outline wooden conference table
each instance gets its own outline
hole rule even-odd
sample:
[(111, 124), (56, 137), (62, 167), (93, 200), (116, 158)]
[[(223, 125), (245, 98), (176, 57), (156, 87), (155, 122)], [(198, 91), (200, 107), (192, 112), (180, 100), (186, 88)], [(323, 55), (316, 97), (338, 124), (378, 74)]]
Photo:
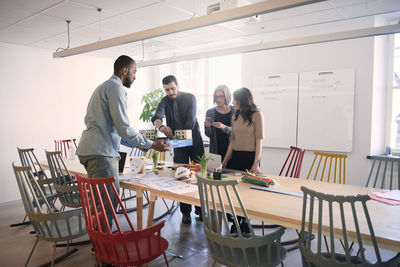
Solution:
[[(249, 218), (259, 220), (292, 228), (300, 229), (301, 225), (302, 202), (302, 198), (294, 196), (250, 189), (251, 184), (240, 182), (237, 187), (248, 214)], [(367, 204), (373, 225), (376, 237), (379, 247), (395, 251), (400, 251), (400, 205), (394, 206), (371, 200)], [(159, 197), (180, 202), (184, 202), (190, 204), (200, 206), (200, 200), (197, 191), (183, 194), (178, 194), (166, 191), (160, 191), (135, 181), (124, 180), (120, 182), (120, 187), (131, 190), (136, 191), (137, 199), (137, 229), (143, 229), (143, 216), (142, 205), (143, 203), (142, 192), (146, 191), (150, 193), (149, 208), (147, 222), (147, 226), (152, 225), (153, 221), (155, 201)], [(346, 195), (365, 194), (380, 191), (376, 189), (348, 185), (334, 184), (309, 180), (267, 175), (268, 178), (274, 179), (277, 183), (277, 188), (293, 192), (301, 192), (300, 187), (304, 186), (317, 191), (331, 194)], [(371, 244), (367, 225), (364, 216), (360, 216), (359, 219), (363, 242), (367, 244)], [(67, 168), (71, 171), (82, 175), (86, 175), (84, 168), (78, 161), (75, 162), (66, 160)], [(170, 168), (159, 172), (160, 176), (173, 177), (174, 173)], [(349, 238), (354, 240), (354, 225), (347, 226), (351, 236)], [(228, 177), (223, 179), (238, 179), (241, 177), (231, 174), (227, 174)], [(325, 226), (327, 230), (329, 226), (328, 219), (324, 218)], [(342, 229), (338, 227), (335, 232), (341, 233)], [(48, 169), (48, 165), (43, 163), (43, 167)], [(339, 213), (333, 218), (340, 218)], [(314, 223), (318, 220), (314, 217)]]

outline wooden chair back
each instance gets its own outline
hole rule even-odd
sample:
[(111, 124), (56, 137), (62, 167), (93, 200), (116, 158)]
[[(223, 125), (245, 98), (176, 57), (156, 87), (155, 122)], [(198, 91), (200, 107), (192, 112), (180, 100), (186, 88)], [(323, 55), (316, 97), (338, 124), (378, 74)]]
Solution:
[[(330, 182), (334, 183), (345, 184), (346, 182), (346, 163), (347, 155), (345, 154), (334, 153), (322, 152), (314, 152), (315, 157), (308, 173), (307, 178), (308, 179)], [(323, 161), (322, 167), (321, 169), (321, 164)]]
[(77, 148), (76, 140), (74, 137), (73, 139), (55, 140), (54, 139), (55, 145), (55, 151), (61, 151), (62, 156), (66, 158), (68, 157), (68, 150), (72, 142), (75, 147), (76, 150)]
[(295, 178), (299, 178), (303, 160), (305, 149), (297, 148), (299, 147), (290, 146), (290, 150), (288, 155), (278, 176), (282, 176)]

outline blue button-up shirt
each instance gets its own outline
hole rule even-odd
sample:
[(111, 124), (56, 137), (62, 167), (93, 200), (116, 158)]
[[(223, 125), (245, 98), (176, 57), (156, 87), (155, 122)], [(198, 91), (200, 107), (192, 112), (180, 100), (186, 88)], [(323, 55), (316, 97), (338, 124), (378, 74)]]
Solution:
[(130, 127), (129, 119), (126, 113), (127, 107), (127, 95), (121, 80), (118, 76), (114, 75), (111, 78), (96, 88), (88, 104), (86, 115), (84, 120), (86, 127), (82, 134), (76, 154), (79, 156), (91, 156), (93, 155), (120, 158), (119, 152), (121, 137), (130, 143), (140, 148), (148, 149), (152, 146), (152, 142)]

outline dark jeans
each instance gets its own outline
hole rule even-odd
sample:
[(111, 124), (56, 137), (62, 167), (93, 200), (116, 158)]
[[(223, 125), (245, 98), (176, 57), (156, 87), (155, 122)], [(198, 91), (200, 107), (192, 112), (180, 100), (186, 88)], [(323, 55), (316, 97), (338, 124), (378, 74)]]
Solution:
[[(175, 163), (188, 164), (190, 161), (199, 162), (198, 156), (199, 157), (201, 157), (204, 153), (204, 148), (203, 143), (201, 140), (199, 143), (194, 146), (185, 147), (179, 148), (175, 148), (174, 151), (174, 157), (173, 159)], [(180, 211), (183, 213), (190, 213), (192, 209), (191, 205), (184, 203), (180, 203)], [(197, 212), (201, 212), (201, 208), (196, 206), (195, 208)]]
[(255, 154), (255, 152), (243, 151), (233, 151), (230, 159), (227, 164), (226, 168), (231, 169), (243, 171), (250, 170), (254, 162)]
[[(89, 178), (100, 178), (115, 177), (114, 185), (115, 185), (117, 192), (119, 192), (118, 167), (118, 160), (117, 158), (98, 156), (79, 156), (80, 163), (84, 166), (87, 172)], [(112, 203), (114, 210), (117, 208), (118, 202), (117, 196), (113, 193), (112, 189), (107, 183), (107, 189), (109, 193)], [(105, 204), (105, 208), (107, 209), (107, 217), (109, 224), (110, 228), (112, 228), (113, 217), (111, 212), (108, 208), (108, 204)], [(102, 192), (102, 199), (103, 203), (108, 203), (105, 196)]]
[[(254, 162), (255, 154), (255, 152), (243, 151), (233, 151), (230, 159), (227, 164), (227, 168), (230, 169), (238, 170), (243, 171), (250, 170)], [(237, 216), (237, 218), (240, 224), (244, 219), (245, 218), (241, 216)]]

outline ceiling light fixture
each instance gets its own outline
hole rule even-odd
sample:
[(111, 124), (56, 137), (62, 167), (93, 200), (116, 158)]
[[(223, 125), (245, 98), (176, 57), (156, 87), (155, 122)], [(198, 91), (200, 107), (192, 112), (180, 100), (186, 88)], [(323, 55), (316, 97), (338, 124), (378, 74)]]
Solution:
[(325, 1), (327, 0), (269, 0), (241, 7), (226, 10), (205, 16), (197, 17), (186, 20), (133, 33), (80, 46), (53, 53), (53, 58), (61, 57), (65, 57), (98, 50), (106, 48), (125, 44), (148, 39), (169, 34), (202, 27), (243, 18), (277, 11)]
[(332, 33), (285, 40), (249, 45), (238, 47), (227, 48), (197, 53), (189, 54), (154, 60), (147, 61), (142, 63), (138, 63), (138, 67), (145, 67), (177, 62), (213, 57), (252, 52), (297, 46), (322, 43), (336, 41), (347, 40), (366, 37), (370, 37), (391, 34), (400, 33), (400, 24), (399, 24), (385, 26), (368, 28)]

